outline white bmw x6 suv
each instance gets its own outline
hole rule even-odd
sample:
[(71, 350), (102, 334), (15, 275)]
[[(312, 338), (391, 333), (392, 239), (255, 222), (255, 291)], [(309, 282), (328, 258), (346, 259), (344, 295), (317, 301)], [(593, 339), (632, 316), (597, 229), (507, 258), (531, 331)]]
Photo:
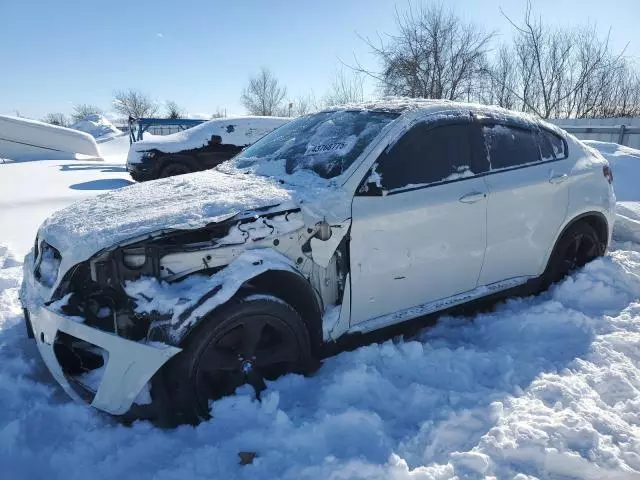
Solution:
[(231, 393), (241, 384), (252, 384), (258, 396), (268, 378), (310, 367), (336, 340), (375, 331), (484, 298), (538, 291), (604, 253), (611, 237), (615, 203), (610, 166), (601, 155), (551, 124), (498, 108), (450, 102), (391, 99), (377, 103), (351, 105), (301, 117), (272, 132), (217, 169), (127, 187), (73, 205), (54, 214), (41, 225), (33, 250), (26, 258), (21, 298), (29, 331), (51, 373), (69, 395), (112, 414), (169, 415), (178, 422), (196, 422), (211, 415), (210, 401)]

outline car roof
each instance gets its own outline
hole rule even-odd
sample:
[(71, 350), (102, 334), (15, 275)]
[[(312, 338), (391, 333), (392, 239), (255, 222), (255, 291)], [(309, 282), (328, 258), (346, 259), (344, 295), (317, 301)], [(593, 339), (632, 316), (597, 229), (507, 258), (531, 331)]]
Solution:
[(554, 125), (527, 113), (513, 111), (497, 106), (437, 99), (430, 99), (399, 97), (384, 97), (379, 100), (346, 104), (335, 106), (325, 109), (325, 111), (337, 111), (342, 110), (387, 112), (402, 115), (420, 112), (426, 117), (431, 117), (435, 120), (441, 116), (450, 118), (456, 116), (466, 116), (471, 113), (479, 118), (486, 117), (523, 125), (530, 125), (542, 126), (562, 136), (567, 136), (566, 132)]

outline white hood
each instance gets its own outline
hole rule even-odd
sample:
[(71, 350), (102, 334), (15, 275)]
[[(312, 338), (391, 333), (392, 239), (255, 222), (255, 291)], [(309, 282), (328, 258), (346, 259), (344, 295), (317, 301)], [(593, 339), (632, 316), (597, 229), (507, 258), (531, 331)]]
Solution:
[(164, 229), (193, 229), (234, 215), (243, 211), (280, 204), (294, 204), (292, 194), (276, 180), (249, 174), (236, 174), (232, 175), (210, 170), (133, 185), (78, 202), (55, 213), (42, 224), (39, 233), (40, 237), (59, 250), (66, 261), (70, 253), (76, 262), (85, 260), (100, 250)]
[(176, 229), (194, 229), (224, 220), (242, 212), (278, 205), (283, 209), (301, 207), (307, 221), (311, 224), (325, 218), (342, 220), (349, 216), (350, 206), (344, 191), (336, 187), (313, 188), (308, 185), (302, 186), (281, 183), (277, 179), (248, 173), (225, 173), (215, 170), (200, 172), (132, 185), (81, 201), (55, 213), (41, 225), (38, 237), (59, 250), (62, 256), (62, 271), (90, 258), (99, 251), (163, 230)]

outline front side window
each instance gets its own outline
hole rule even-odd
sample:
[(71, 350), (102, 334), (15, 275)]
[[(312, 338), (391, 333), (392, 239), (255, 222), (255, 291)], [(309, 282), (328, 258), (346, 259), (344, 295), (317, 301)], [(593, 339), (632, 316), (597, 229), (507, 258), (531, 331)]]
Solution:
[(540, 161), (540, 154), (534, 132), (527, 129), (496, 124), (490, 125), (483, 125), (482, 129), (485, 142), (485, 148), (491, 169), (496, 170), (524, 165)]
[(252, 168), (260, 175), (261, 168), (275, 167), (278, 163), (286, 175), (291, 175), (299, 171), (310, 171), (321, 177), (326, 179), (338, 176), (348, 169), (386, 125), (398, 117), (397, 113), (361, 110), (339, 110), (318, 113), (298, 118), (273, 131), (247, 148), (232, 160), (233, 168)]
[(396, 144), (392, 147), (379, 158), (374, 170), (376, 181), (386, 191), (450, 181), (474, 175), (471, 168), (472, 162), (471, 149), (469, 141), (469, 124), (456, 124), (433, 127), (433, 125), (421, 124), (414, 127), (399, 139)]

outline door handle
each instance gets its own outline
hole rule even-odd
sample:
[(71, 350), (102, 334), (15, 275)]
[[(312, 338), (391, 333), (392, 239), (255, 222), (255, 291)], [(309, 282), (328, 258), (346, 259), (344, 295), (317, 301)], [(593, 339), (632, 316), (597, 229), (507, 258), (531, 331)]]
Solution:
[(477, 202), (485, 198), (487, 194), (480, 192), (473, 192), (460, 197), (459, 201), (463, 203), (468, 203), (468, 204)]
[(562, 183), (568, 179), (568, 175), (566, 174), (563, 174), (559, 175), (553, 175), (549, 178), (549, 182), (553, 184), (557, 184)]

